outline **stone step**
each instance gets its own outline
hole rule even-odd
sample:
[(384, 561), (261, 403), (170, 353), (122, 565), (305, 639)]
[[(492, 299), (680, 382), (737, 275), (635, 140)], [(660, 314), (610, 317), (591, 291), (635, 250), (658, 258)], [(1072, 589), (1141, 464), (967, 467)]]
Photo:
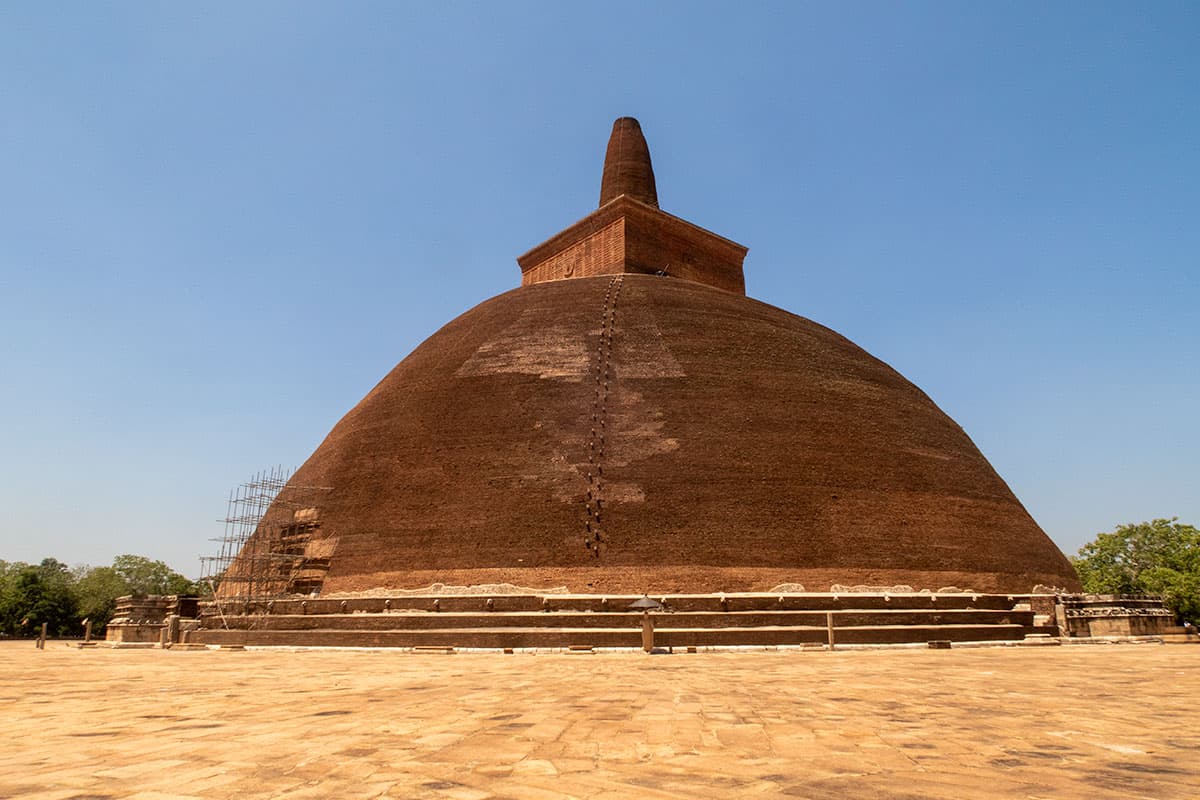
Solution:
[[(616, 613), (590, 612), (404, 612), (380, 614), (279, 615), (226, 617), (222, 623), (210, 618), (205, 626), (268, 630), (303, 630), (330, 629), (368, 631), (473, 628), (639, 628), (642, 616), (634, 612)], [(1033, 613), (1029, 611), (942, 609), (930, 610), (892, 609), (888, 610), (790, 611), (768, 611), (655, 613), (653, 617), (656, 628), (661, 630), (681, 628), (697, 629), (769, 626), (784, 627), (808, 626), (825, 628), (830, 613), (835, 627), (915, 625), (932, 626), (954, 624), (983, 625), (1012, 624), (1033, 626)]]
[[(295, 630), (201, 630), (190, 633), (189, 642), (226, 645), (245, 644), (265, 646), (310, 646), (503, 648), (566, 648), (583, 646), (637, 648), (641, 646), (641, 628), (476, 628), (372, 631), (333, 629)], [(659, 647), (800, 645), (827, 643), (826, 627), (804, 626), (756, 626), (725, 628), (679, 628), (655, 631), (655, 645)], [(1025, 629), (1022, 625), (971, 625), (855, 626), (835, 629), (835, 642), (839, 644), (897, 644), (935, 641), (1013, 641), (1022, 639)]]
[(1061, 633), (1057, 625), (1051, 624), (1046, 624), (1042, 625), (1034, 624), (1027, 628), (1026, 636), (1036, 635), (1040, 636), (1059, 637)]

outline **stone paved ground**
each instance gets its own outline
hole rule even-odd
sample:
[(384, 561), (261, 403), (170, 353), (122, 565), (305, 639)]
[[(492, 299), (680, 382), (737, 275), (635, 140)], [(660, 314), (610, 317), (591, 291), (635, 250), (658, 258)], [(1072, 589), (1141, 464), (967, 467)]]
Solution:
[(905, 651), (704, 653), (647, 656), (640, 654), (419, 654), (375, 651), (271, 652), (81, 650), (54, 642), (38, 652), (30, 642), (0, 643), (0, 797), (83, 798), (555, 798), (797, 797), (810, 798), (1200, 798), (1199, 646), (1124, 645)]

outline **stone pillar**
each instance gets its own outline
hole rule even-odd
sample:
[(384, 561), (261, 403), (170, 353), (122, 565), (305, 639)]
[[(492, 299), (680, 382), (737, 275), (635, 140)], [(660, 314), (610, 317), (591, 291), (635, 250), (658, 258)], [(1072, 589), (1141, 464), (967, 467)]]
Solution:
[(654, 646), (654, 626), (653, 621), (648, 611), (643, 612), (642, 627), (642, 648), (647, 653), (652, 653)]
[(1054, 610), (1055, 616), (1055, 621), (1058, 628), (1060, 637), (1065, 637), (1070, 635), (1069, 625), (1064, 604), (1060, 601), (1056, 601)]

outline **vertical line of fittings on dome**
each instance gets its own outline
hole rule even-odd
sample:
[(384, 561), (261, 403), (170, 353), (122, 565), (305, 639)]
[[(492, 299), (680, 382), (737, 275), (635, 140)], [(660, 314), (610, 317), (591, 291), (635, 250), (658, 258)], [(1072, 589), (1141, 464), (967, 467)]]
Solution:
[(616, 310), (623, 283), (623, 276), (617, 275), (610, 280), (605, 292), (601, 315), (600, 334), (597, 346), (595, 379), (588, 448), (587, 486), (585, 504), (585, 533), (584, 546), (598, 559), (601, 554), (601, 547), (606, 544), (602, 531), (602, 510), (603, 468), (608, 417), (607, 406), (612, 375), (612, 357)]

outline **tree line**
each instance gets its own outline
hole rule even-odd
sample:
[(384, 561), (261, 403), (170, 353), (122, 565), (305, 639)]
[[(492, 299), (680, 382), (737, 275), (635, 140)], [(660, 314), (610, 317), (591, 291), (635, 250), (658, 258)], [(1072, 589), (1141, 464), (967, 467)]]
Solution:
[(203, 587), (174, 571), (166, 563), (127, 553), (116, 557), (111, 566), (92, 567), (85, 565), (72, 568), (54, 558), (47, 558), (36, 564), (0, 561), (0, 636), (13, 637), (36, 635), (44, 622), (51, 637), (82, 635), (85, 618), (91, 621), (94, 633), (99, 633), (113, 616), (117, 597), (134, 594), (201, 594)]

